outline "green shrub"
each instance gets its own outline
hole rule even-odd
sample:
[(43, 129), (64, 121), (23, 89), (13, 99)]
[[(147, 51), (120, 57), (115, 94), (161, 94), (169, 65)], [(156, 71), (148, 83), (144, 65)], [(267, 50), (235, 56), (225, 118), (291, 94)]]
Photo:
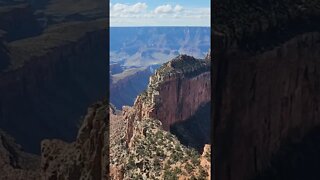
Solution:
[(167, 169), (164, 173), (164, 179), (167, 180), (178, 180), (178, 177), (176, 172), (168, 170)]

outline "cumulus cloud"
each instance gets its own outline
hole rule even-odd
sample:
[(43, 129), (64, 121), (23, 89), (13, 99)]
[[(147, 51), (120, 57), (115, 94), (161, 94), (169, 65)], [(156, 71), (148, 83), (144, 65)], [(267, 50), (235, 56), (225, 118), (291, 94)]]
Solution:
[(154, 12), (157, 14), (165, 14), (174, 13), (172, 12), (178, 13), (182, 11), (183, 11), (183, 7), (179, 5), (179, 4), (174, 7), (169, 4), (164, 4), (166, 5), (162, 5), (155, 8)]
[(159, 14), (163, 14), (178, 13), (182, 11), (183, 9), (184, 8), (180, 5), (176, 5), (174, 8), (172, 5), (168, 4), (164, 5), (161, 5), (155, 8), (154, 13)]
[(174, 9), (175, 12), (181, 12), (183, 9), (183, 7), (179, 5), (176, 5)]
[(184, 7), (180, 5), (165, 4), (158, 6), (153, 9), (149, 9), (146, 3), (139, 2), (134, 4), (128, 4), (116, 3), (110, 4), (110, 22), (112, 26), (118, 26), (153, 25), (210, 25), (210, 8), (192, 8)]
[(114, 14), (128, 14), (132, 13), (135, 14), (140, 13), (147, 9), (147, 4), (145, 3), (138, 2), (138, 3), (131, 5), (124, 4), (118, 3), (114, 4), (111, 8), (111, 13)]
[(167, 4), (166, 5), (162, 5), (155, 8), (154, 12), (157, 14), (164, 14), (173, 12), (173, 9), (171, 5)]

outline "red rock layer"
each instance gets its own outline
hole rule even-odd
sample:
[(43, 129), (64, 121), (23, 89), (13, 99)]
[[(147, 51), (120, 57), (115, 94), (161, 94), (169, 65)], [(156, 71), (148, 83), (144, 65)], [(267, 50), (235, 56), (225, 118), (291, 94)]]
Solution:
[(152, 107), (151, 111), (143, 112), (144, 116), (158, 119), (162, 122), (164, 130), (170, 130), (170, 126), (175, 123), (186, 120), (194, 114), (200, 106), (209, 102), (211, 98), (210, 74), (209, 72), (205, 72), (191, 79), (178, 77), (172, 79), (164, 80), (161, 85), (159, 89), (159, 95), (157, 98), (157, 104)]

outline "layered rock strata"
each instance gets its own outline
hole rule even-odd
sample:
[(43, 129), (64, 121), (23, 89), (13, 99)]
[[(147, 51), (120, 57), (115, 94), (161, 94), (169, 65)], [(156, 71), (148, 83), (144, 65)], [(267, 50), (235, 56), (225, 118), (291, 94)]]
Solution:
[[(111, 179), (124, 178), (122, 179), (143, 178), (152, 179), (156, 178), (165, 179), (176, 178), (185, 179), (196, 178), (205, 179), (209, 178), (210, 154), (206, 145), (204, 152), (206, 159), (201, 158), (199, 153), (182, 145), (176, 137), (169, 132), (171, 125), (177, 122), (185, 120), (194, 114), (194, 112), (204, 104), (210, 102), (210, 67), (206, 61), (195, 59), (191, 56), (181, 55), (176, 58), (166, 63), (156, 71), (155, 75), (150, 78), (148, 89), (137, 98), (133, 107), (124, 106), (122, 111), (110, 115), (110, 165)], [(192, 86), (197, 86), (198, 88), (194, 90)], [(188, 112), (182, 109), (186, 108)]]
[(210, 67), (206, 61), (196, 59), (192, 57), (184, 55), (181, 55), (176, 58), (166, 63), (156, 71), (155, 75), (151, 76), (148, 88), (145, 92), (138, 96), (133, 107), (139, 110), (139, 117), (153, 118), (161, 121), (165, 130), (169, 131), (172, 124), (185, 120), (192, 116), (200, 106), (210, 102), (211, 98), (210, 71)]

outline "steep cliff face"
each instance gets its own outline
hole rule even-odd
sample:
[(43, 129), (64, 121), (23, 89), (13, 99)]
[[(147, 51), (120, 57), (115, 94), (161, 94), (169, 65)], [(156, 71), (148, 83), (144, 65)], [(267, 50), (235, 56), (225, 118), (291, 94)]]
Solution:
[(287, 141), (302, 142), (302, 138), (310, 131), (319, 125), (318, 101), (319, 97), (319, 75), (318, 71), (319, 65), (319, 28), (318, 24), (320, 12), (320, 2), (313, 0), (307, 1), (297, 0), (291, 1), (287, 0), (273, 1), (255, 1), (242, 0), (238, 1), (223, 1), (217, 2), (213, 11), (215, 16), (214, 33), (214, 82), (214, 120), (214, 137), (216, 164), (215, 171), (216, 179), (236, 180), (244, 180), (251, 179), (260, 174), (271, 165), (275, 157), (277, 157), (281, 148), (287, 149)]
[(300, 142), (303, 137), (309, 132), (320, 125), (319, 116), (319, 70), (320, 65), (319, 60), (320, 36), (319, 32), (316, 28), (314, 32), (309, 32), (292, 34), (284, 43), (282, 39), (272, 45), (268, 51), (259, 45), (260, 50), (253, 53), (244, 50), (239, 47), (220, 46), (215, 70), (217, 74), (214, 116), (215, 122), (215, 127), (214, 132), (216, 152), (216, 175), (217, 179), (238, 180), (244, 180), (251, 179), (263, 172), (266, 168), (270, 166), (273, 159), (279, 152), (280, 147), (284, 146), (289, 141), (293, 141)]
[(140, 116), (142, 117), (159, 119), (162, 123), (165, 130), (169, 131), (172, 124), (186, 120), (194, 114), (200, 106), (206, 104), (211, 100), (210, 71), (210, 67), (206, 61), (198, 60), (186, 55), (181, 55), (176, 58), (166, 63), (156, 71), (155, 75), (150, 77), (150, 82), (146, 91), (136, 99), (135, 108), (140, 109)]
[(106, 89), (105, 69), (106, 65), (105, 55), (107, 54), (106, 29), (106, 24), (105, 19), (88, 22), (68, 23), (55, 26), (49, 29), (42, 35), (32, 38), (12, 42), (7, 45), (10, 53), (10, 64), (0, 75), (0, 126), (19, 141), (27, 151), (37, 152), (41, 151), (39, 145), (41, 140), (45, 138), (58, 138), (69, 141), (75, 138), (77, 129), (76, 125), (88, 106), (105, 95)]
[[(156, 71), (155, 75), (151, 77), (147, 90), (138, 97), (132, 107), (125, 106), (122, 111), (111, 114), (110, 119), (110, 165), (111, 179), (116, 179), (120, 177), (124, 179), (140, 178), (155, 179), (153, 178), (168, 179), (176, 178), (185, 179), (194, 178), (207, 179), (209, 175), (208, 171), (210, 152), (208, 155), (208, 145), (205, 151), (207, 160), (200, 163), (201, 159), (200, 154), (193, 149), (190, 149), (185, 146), (173, 135), (169, 132), (170, 126), (178, 122), (184, 121), (195, 114), (196, 110), (206, 103), (210, 102), (210, 77), (209, 66), (207, 62), (203, 60), (199, 60), (189, 56), (181, 55), (165, 64)], [(188, 112), (182, 109), (187, 108)], [(196, 88), (190, 86), (197, 86)]]
[(108, 162), (109, 158), (108, 123), (108, 107), (106, 102), (99, 102), (90, 107), (79, 131), (76, 141), (71, 143), (67, 143), (60, 140), (44, 140), (41, 144), (41, 169), (40, 171), (42, 179), (87, 179), (94, 180), (107, 179), (107, 175), (109, 174)]

